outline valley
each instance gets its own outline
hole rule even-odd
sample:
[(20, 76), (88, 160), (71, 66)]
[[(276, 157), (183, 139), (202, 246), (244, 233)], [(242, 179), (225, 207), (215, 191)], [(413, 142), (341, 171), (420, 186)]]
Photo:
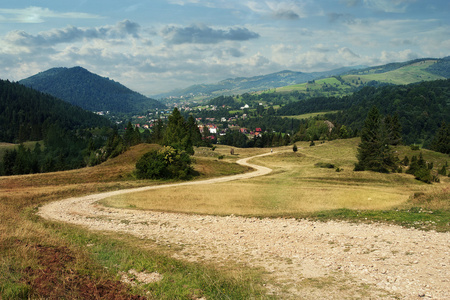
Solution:
[[(94, 95), (101, 95), (105, 88), (123, 90), (128, 100), (112, 102), (114, 111), (102, 106), (91, 106), (90, 112), (47, 94), (7, 81), (2, 81), (0, 124), (4, 143), (0, 144), (0, 254), (0, 296), (4, 298), (95, 298), (114, 299), (116, 294), (123, 299), (290, 299), (322, 297), (391, 299), (425, 297), (444, 299), (449, 292), (447, 278), (450, 208), (449, 146), (448, 81), (428, 71), (438, 60), (421, 60), (352, 71), (334, 77), (313, 79), (303, 84), (232, 96), (223, 95), (203, 102), (187, 101), (159, 104), (131, 91), (107, 78), (101, 78), (81, 68), (55, 69), (49, 73), (77, 75), (81, 90), (89, 91), (83, 77), (97, 83)], [(371, 131), (376, 132), (376, 147), (372, 152), (384, 155), (372, 158), (378, 164), (392, 154), (389, 168), (377, 173), (362, 163), (361, 146)], [(366, 124), (375, 110), (376, 114), (373, 125)], [(36, 77), (45, 85), (45, 72)]]

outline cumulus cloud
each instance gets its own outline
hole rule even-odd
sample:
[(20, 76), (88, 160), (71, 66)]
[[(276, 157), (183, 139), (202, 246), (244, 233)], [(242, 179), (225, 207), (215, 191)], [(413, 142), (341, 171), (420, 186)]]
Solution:
[(162, 31), (162, 35), (165, 41), (169, 44), (214, 44), (226, 41), (246, 41), (260, 37), (259, 34), (242, 27), (230, 28), (226, 30), (218, 29), (214, 29), (205, 25), (199, 24), (195, 24), (187, 27), (179, 27), (171, 26), (165, 27)]
[(53, 11), (47, 8), (37, 7), (32, 6), (27, 8), (21, 9), (0, 9), (0, 22), (7, 23), (41, 23), (50, 18), (75, 19), (94, 19), (103, 18), (100, 16), (86, 13), (74, 12), (68, 12), (64, 13)]
[(94, 28), (82, 28), (71, 26), (61, 29), (54, 29), (49, 31), (41, 32), (35, 35), (31, 35), (24, 31), (13, 31), (8, 33), (5, 38), (4, 41), (12, 45), (31, 47), (51, 47), (59, 44), (75, 42), (85, 39), (106, 39), (123, 38), (127, 36), (131, 36), (136, 38), (139, 37), (139, 31), (140, 27), (139, 24), (127, 20), (120, 22), (113, 26), (106, 26)]

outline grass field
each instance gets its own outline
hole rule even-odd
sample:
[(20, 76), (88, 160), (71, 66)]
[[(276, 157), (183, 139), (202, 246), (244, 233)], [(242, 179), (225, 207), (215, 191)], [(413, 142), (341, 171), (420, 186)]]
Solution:
[[(135, 180), (133, 173), (135, 163), (139, 157), (150, 150), (160, 146), (150, 145), (138, 145), (120, 156), (98, 166), (63, 172), (5, 177), (0, 177), (0, 299), (55, 299), (59, 298), (78, 299), (132, 299), (141, 295), (152, 298), (163, 299), (195, 299), (204, 296), (210, 299), (226, 298), (235, 299), (261, 298), (264, 290), (260, 278), (261, 272), (236, 268), (228, 270), (219, 270), (214, 266), (199, 265), (171, 259), (167, 249), (160, 249), (152, 243), (121, 235), (104, 235), (90, 232), (78, 227), (46, 221), (35, 216), (37, 207), (49, 201), (112, 190), (165, 183), (160, 181), (149, 181)], [(201, 172), (200, 179), (246, 172), (247, 168), (217, 160), (215, 152), (203, 150), (204, 154), (196, 158), (195, 168)], [(162, 275), (165, 280), (131, 288), (119, 280), (122, 273), (133, 269), (138, 271), (151, 270)]]
[[(271, 216), (300, 217), (318, 212), (343, 209), (364, 210), (389, 210), (395, 208), (404, 208), (408, 206), (408, 202), (414, 194), (426, 193), (448, 187), (448, 178), (443, 178), (441, 184), (431, 185), (422, 184), (408, 174), (381, 174), (370, 172), (354, 172), (353, 168), (355, 161), (357, 139), (331, 141), (311, 148), (307, 143), (299, 144), (299, 151), (295, 154), (290, 147), (276, 149), (280, 152), (271, 156), (255, 159), (254, 162), (272, 168), (274, 172), (266, 176), (244, 181), (223, 183), (210, 186), (181, 187), (123, 195), (105, 199), (103, 203), (110, 206), (192, 213), (226, 215), (232, 214), (264, 217)], [(424, 155), (427, 160), (433, 160), (437, 168), (445, 162), (445, 156), (425, 150)], [(331, 163), (343, 171), (338, 172), (334, 169), (316, 167), (316, 163)], [(408, 147), (400, 147), (398, 151), (401, 157), (412, 154)]]
[[(271, 298), (265, 295), (261, 271), (230, 264), (227, 268), (189, 263), (170, 258), (172, 250), (158, 247), (151, 241), (145, 241), (123, 235), (94, 233), (78, 227), (43, 220), (35, 215), (37, 207), (49, 201), (99, 192), (148, 185), (164, 184), (164, 181), (136, 180), (133, 174), (134, 165), (138, 158), (148, 151), (160, 147), (155, 145), (138, 145), (120, 156), (98, 166), (71, 171), (0, 178), (0, 298), (85, 298), (94, 295), (108, 299), (108, 290), (117, 295), (144, 295), (160, 299), (192, 298), (227, 299)], [(255, 159), (253, 162), (272, 168), (273, 172), (269, 175), (237, 182), (229, 182), (210, 186), (180, 187), (105, 199), (105, 203), (110, 206), (205, 214), (308, 218), (321, 220), (336, 219), (367, 222), (374, 221), (388, 222), (410, 227), (448, 231), (450, 220), (450, 178), (441, 176), (441, 183), (429, 185), (420, 182), (405, 174), (382, 174), (352, 171), (358, 139), (332, 141), (309, 148), (309, 143), (296, 143), (300, 151), (293, 153), (292, 146), (274, 149), (276, 154)], [(199, 179), (231, 175), (249, 170), (232, 163), (239, 159), (269, 152), (269, 149), (235, 149), (235, 155), (230, 155), (230, 147), (219, 145), (215, 151), (207, 148), (196, 149), (195, 167), (201, 174)], [(132, 269), (155, 271), (163, 275), (164, 281), (131, 287), (119, 282), (121, 272), (127, 272)], [(450, 158), (442, 154), (423, 150), (425, 159), (434, 163), (436, 170)], [(420, 154), (407, 147), (398, 147), (399, 158)], [(332, 168), (317, 168), (318, 163), (330, 163), (343, 170), (339, 172)]]

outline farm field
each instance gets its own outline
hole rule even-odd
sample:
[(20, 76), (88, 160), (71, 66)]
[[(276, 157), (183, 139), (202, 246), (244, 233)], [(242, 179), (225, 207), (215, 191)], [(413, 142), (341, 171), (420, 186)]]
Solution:
[[(291, 147), (276, 148), (272, 155), (251, 159), (252, 163), (271, 168), (272, 172), (265, 176), (211, 185), (200, 185), (169, 188), (110, 197), (102, 201), (107, 207), (96, 205), (100, 212), (107, 213), (111, 217), (92, 216), (85, 219), (93, 223), (109, 219), (107, 227), (127, 229), (114, 231), (107, 229), (91, 232), (83, 226), (43, 220), (35, 214), (41, 205), (55, 200), (121, 189), (164, 184), (168, 182), (135, 180), (133, 175), (134, 163), (142, 154), (157, 146), (151, 145), (140, 145), (114, 159), (96, 167), (57, 173), (6, 177), (0, 178), (2, 220), (0, 289), (2, 296), (44, 296), (51, 292), (42, 281), (51, 278), (59, 288), (52, 291), (81, 297), (87, 286), (97, 286), (99, 291), (113, 287), (120, 293), (151, 296), (151, 298), (238, 299), (256, 298), (287, 297), (301, 293), (305, 295), (331, 295), (337, 292), (344, 296), (361, 297), (377, 294), (390, 299), (398, 294), (385, 286), (365, 285), (353, 277), (324, 272), (327, 267), (313, 268), (314, 260), (283, 259), (283, 263), (268, 258), (263, 262), (252, 262), (250, 250), (235, 249), (234, 253), (250, 260), (239, 260), (224, 247), (208, 248), (215, 243), (236, 244), (235, 240), (218, 240), (218, 235), (213, 236), (210, 244), (202, 244), (207, 238), (201, 229), (204, 222), (217, 223), (221, 230), (231, 230), (222, 236), (234, 236), (242, 222), (250, 222), (261, 228), (272, 228), (269, 222), (282, 223), (281, 228), (304, 228), (289, 235), (293, 237), (309, 226), (346, 227), (345, 223), (322, 223), (315, 220), (344, 220), (368, 223), (372, 220), (446, 232), (449, 228), (449, 179), (442, 177), (439, 184), (427, 185), (414, 180), (411, 175), (352, 172), (358, 139), (330, 141), (310, 148), (308, 143), (296, 143), (300, 150), (294, 154)], [(268, 154), (271, 149), (235, 149), (235, 155), (230, 155), (230, 147), (218, 146), (215, 151), (205, 148), (196, 149), (196, 169), (202, 174), (199, 180), (248, 172), (249, 168), (234, 164), (237, 160), (261, 154)], [(162, 276), (162, 280), (140, 284), (131, 288), (119, 280), (147, 272), (154, 276)], [(159, 235), (145, 239), (141, 236), (133, 237), (125, 233), (141, 226), (155, 226)], [(433, 162), (436, 169), (448, 159), (445, 155), (423, 150), (425, 159)], [(278, 273), (280, 267), (300, 273), (299, 282), (284, 284), (287, 279)], [(190, 242), (173, 238), (170, 224), (175, 224), (175, 219), (179, 219), (178, 230), (189, 230), (184, 235)], [(342, 243), (344, 254), (351, 254), (363, 246), (345, 239)], [(286, 254), (275, 244), (273, 250), (263, 248), (263, 257), (276, 253), (282, 257)], [(193, 244), (217, 253), (210, 254), (192, 246), (194, 239), (192, 228), (197, 228), (197, 235), (202, 239)], [(398, 147), (399, 156), (418, 154), (407, 147)], [(316, 167), (317, 163), (330, 163), (343, 170)], [(115, 208), (127, 208), (116, 221), (112, 216), (117, 212)], [(46, 279), (32, 270), (47, 268)], [(341, 244), (333, 239), (323, 241), (328, 245)], [(409, 259), (416, 256), (404, 253), (399, 259)], [(266, 234), (278, 236), (280, 228)], [(58, 264), (50, 263), (55, 256), (59, 257)], [(323, 228), (323, 235), (330, 234), (330, 229)], [(272, 270), (268, 262), (280, 266)], [(295, 284), (295, 291), (290, 289), (289, 284)], [(161, 229), (170, 230), (161, 236)], [(373, 245), (381, 246), (379, 239)], [(378, 226), (373, 230), (386, 230)]]

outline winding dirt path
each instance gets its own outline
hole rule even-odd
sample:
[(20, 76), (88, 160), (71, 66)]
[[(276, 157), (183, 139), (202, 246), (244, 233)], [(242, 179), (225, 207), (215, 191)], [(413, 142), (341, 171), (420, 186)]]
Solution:
[(330, 221), (325, 223), (290, 219), (261, 219), (230, 216), (225, 217), (192, 215), (107, 208), (95, 203), (100, 200), (114, 195), (184, 185), (208, 184), (247, 179), (268, 174), (272, 169), (248, 163), (250, 157), (237, 162), (255, 168), (254, 172), (206, 180), (130, 189), (66, 199), (48, 204), (40, 208), (38, 214), (44, 218), (81, 225), (93, 230), (123, 232), (154, 241), (158, 244), (177, 248), (173, 257), (196, 262), (212, 262), (224, 265), (231, 262), (264, 269), (268, 275), (275, 283), (266, 287), (280, 298), (309, 299), (313, 297), (321, 299), (361, 298), (366, 299), (388, 299), (392, 298), (411, 299), (425, 298), (450, 299), (450, 233), (426, 232), (394, 226), (375, 224), (358, 224)]

